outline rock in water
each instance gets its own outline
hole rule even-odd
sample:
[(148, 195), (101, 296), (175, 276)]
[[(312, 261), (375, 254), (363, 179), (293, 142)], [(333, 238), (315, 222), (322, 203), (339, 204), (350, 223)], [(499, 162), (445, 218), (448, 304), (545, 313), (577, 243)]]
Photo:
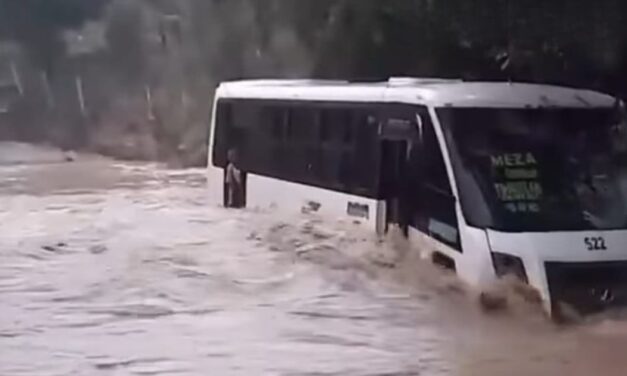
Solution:
[(76, 153), (73, 151), (68, 151), (64, 152), (64, 158), (66, 162), (74, 162), (77, 158)]
[(90, 253), (95, 254), (102, 254), (106, 252), (108, 250), (106, 246), (102, 245), (96, 245), (89, 248)]

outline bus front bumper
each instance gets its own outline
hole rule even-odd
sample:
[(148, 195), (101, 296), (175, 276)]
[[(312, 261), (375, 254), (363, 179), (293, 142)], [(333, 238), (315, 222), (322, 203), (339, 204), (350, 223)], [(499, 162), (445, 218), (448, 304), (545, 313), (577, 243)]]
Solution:
[(608, 262), (545, 262), (546, 275), (553, 309), (559, 309), (564, 304), (582, 315), (587, 315), (601, 312), (611, 308), (627, 307), (627, 261), (612, 261)]

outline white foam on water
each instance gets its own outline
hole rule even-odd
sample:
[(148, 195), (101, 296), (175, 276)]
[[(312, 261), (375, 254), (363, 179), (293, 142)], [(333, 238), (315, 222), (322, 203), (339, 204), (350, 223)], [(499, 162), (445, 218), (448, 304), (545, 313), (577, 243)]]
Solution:
[(66, 375), (70, 374), (241, 375), (475, 375), (584, 374), (596, 367), (608, 375), (624, 375), (608, 365), (623, 364), (621, 321), (561, 330), (544, 321), (526, 318), (524, 308), (488, 315), (479, 308), (474, 295), (452, 276), (428, 264), (399, 236), (381, 240), (352, 223), (328, 223), (310, 214), (278, 219), (273, 212), (224, 210), (207, 201), (202, 170), (170, 171), (154, 166), (79, 159), (76, 163), (45, 166), (0, 167), (0, 180), (7, 182), (0, 190), (0, 375)]

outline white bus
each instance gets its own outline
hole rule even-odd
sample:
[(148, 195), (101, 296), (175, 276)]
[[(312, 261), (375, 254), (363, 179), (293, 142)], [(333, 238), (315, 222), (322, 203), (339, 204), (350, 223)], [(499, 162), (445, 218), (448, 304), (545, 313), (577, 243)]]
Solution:
[(438, 262), (454, 270), (463, 281), (481, 289), (508, 274), (513, 274), (540, 292), (546, 311), (556, 313), (557, 302), (567, 303), (585, 314), (627, 302), (627, 152), (621, 102), (613, 97), (596, 92), (552, 86), (516, 83), (465, 82), (456, 80), (399, 78), (379, 83), (355, 83), (339, 81), (277, 80), (257, 80), (222, 83), (217, 90), (210, 136), (209, 181), (215, 200), (224, 200), (228, 149), (239, 153), (238, 166), (245, 172), (244, 185), (245, 206), (252, 207), (273, 207), (291, 210), (309, 209), (331, 218), (352, 217), (383, 235), (391, 224), (398, 224), (418, 247)]

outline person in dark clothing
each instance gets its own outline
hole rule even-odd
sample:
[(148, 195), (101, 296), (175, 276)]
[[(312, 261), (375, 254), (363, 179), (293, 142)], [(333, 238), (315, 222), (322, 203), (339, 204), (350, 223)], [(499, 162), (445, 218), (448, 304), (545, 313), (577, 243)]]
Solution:
[(244, 195), (243, 184), (243, 175), (238, 166), (239, 159), (237, 151), (234, 149), (230, 149), (227, 156), (228, 162), (226, 169), (226, 178), (227, 200), (227, 208), (242, 208), (244, 205), (243, 193)]

